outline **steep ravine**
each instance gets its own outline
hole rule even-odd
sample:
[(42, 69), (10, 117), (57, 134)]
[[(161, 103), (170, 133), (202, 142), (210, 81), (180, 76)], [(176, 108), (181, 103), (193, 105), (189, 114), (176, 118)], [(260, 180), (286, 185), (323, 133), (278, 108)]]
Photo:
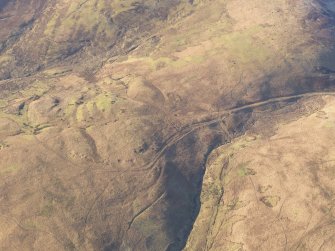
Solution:
[[(206, 227), (200, 227), (207, 198), (229, 200), (229, 191), (244, 193), (245, 183), (231, 183), (232, 187), (215, 179), (218, 187), (207, 186), (209, 173), (222, 163), (250, 181), (257, 177), (267, 177), (244, 163), (243, 156), (258, 156), (261, 162), (273, 157), (279, 163), (269, 148), (259, 152), (241, 153), (237, 163), (220, 150), (231, 147), (240, 151), (255, 143), (259, 150), (277, 130), (277, 126), (300, 120), (319, 109), (323, 127), (318, 129), (314, 120), (311, 132), (322, 131), (324, 141), (328, 145), (319, 145), (319, 157), (333, 153), (326, 146), (332, 146), (332, 120), (328, 110), (322, 110), (324, 96), (334, 90), (334, 67), (332, 47), (334, 40), (334, 20), (319, 1), (207, 0), (139, 0), (116, 1), (112, 0), (28, 0), (12, 0), (0, 12), (0, 40), (3, 45), (0, 54), (0, 170), (0, 250), (70, 250), (153, 250), (180, 250), (185, 247), (194, 250), (205, 248), (203, 237), (207, 237), (209, 245), (220, 250), (222, 246), (216, 239), (224, 239), (226, 232), (217, 231), (217, 225), (206, 222)], [(260, 203), (270, 205), (279, 200), (276, 193), (259, 196)], [(316, 173), (309, 173), (327, 196), (331, 194)], [(278, 229), (287, 235), (298, 228), (302, 228), (303, 222), (295, 228)], [(240, 207), (243, 203), (232, 199), (228, 207)], [(198, 234), (199, 229), (204, 232), (209, 225), (214, 235)], [(216, 219), (223, 219), (220, 205), (211, 208), (217, 208)], [(320, 160), (315, 158), (303, 166), (312, 166)], [(244, 234), (256, 239), (259, 231)], [(332, 175), (332, 165), (325, 165), (328, 173)], [(295, 124), (287, 129), (309, 127)], [(331, 207), (322, 206), (323, 210), (329, 213)], [(304, 151), (301, 155), (308, 156), (313, 152)], [(303, 141), (307, 132), (299, 134)], [(253, 214), (238, 212), (243, 216)], [(293, 135), (282, 135), (284, 139)]]
[[(326, 131), (334, 130), (334, 97), (325, 95), (324, 97), (302, 99), (289, 110), (288, 106), (271, 111), (263, 110), (259, 112), (276, 119), (270, 122), (261, 116), (259, 121), (244, 135), (235, 139), (230, 143), (215, 149), (210, 155), (207, 160), (200, 199), (201, 203), (200, 211), (187, 242), (185, 250), (325, 250), (330, 250), (335, 241), (333, 237), (334, 231), (333, 213), (335, 188), (331, 180), (335, 177), (332, 162), (333, 146), (329, 145), (332, 140), (319, 130), (326, 127)], [(326, 153), (322, 150), (325, 146), (329, 149)], [(308, 154), (308, 159), (303, 158)], [(288, 231), (296, 234), (288, 234)]]

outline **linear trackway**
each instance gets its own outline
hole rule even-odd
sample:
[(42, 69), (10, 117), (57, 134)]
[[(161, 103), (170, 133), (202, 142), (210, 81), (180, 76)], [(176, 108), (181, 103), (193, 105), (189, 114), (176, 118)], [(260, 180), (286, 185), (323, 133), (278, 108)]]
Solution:
[[(219, 122), (223, 120), (224, 116), (248, 109), (254, 108), (277, 102), (282, 102), (287, 101), (291, 99), (307, 97), (318, 96), (323, 96), (330, 95), (335, 96), (335, 92), (314, 92), (302, 94), (271, 98), (267, 100), (256, 102), (249, 104), (237, 107), (232, 108), (218, 113), (213, 119), (200, 122), (197, 122), (187, 126), (181, 130), (177, 132), (167, 139), (163, 146), (160, 150), (149, 163), (137, 169), (129, 170), (129, 172), (140, 172), (150, 170), (155, 167), (156, 164), (160, 159), (168, 148), (172, 146), (194, 131), (203, 127), (211, 125)], [(162, 193), (154, 199), (150, 204), (145, 206), (136, 213), (134, 215), (129, 222), (128, 225), (127, 232), (132, 226), (132, 225), (141, 214), (146, 211), (162, 197)], [(95, 205), (98, 198), (103, 194), (110, 183), (110, 181), (104, 189), (94, 201), (89, 210), (86, 216), (86, 220), (93, 209)], [(118, 171), (104, 170), (99, 171), (114, 172)], [(157, 178), (151, 185), (157, 182)], [(163, 171), (161, 167), (159, 172)], [(143, 188), (142, 191), (147, 188)]]
[(141, 168), (130, 170), (133, 171), (143, 171), (151, 169), (157, 162), (168, 148), (172, 146), (194, 131), (200, 128), (214, 124), (222, 121), (225, 115), (230, 115), (234, 113), (249, 109), (258, 107), (273, 103), (281, 102), (286, 101), (293, 99), (300, 98), (318, 96), (323, 96), (330, 95), (335, 96), (335, 92), (312, 92), (308, 93), (286, 96), (271, 98), (267, 100), (256, 102), (249, 104), (241, 106), (228, 109), (218, 113), (213, 119), (201, 122), (197, 122), (190, 125), (172, 135), (163, 145), (163, 146), (160, 150), (150, 162)]
[[(174, 145), (191, 133), (197, 130), (206, 126), (212, 125), (219, 122), (223, 120), (225, 116), (234, 114), (241, 111), (258, 107), (274, 103), (288, 101), (292, 99), (296, 99), (308, 97), (319, 96), (335, 96), (335, 91), (330, 91), (328, 92), (312, 92), (301, 94), (291, 95), (271, 98), (266, 100), (255, 102), (221, 111), (222, 112), (216, 112), (214, 118), (205, 120), (204, 121), (196, 122), (186, 126), (180, 130), (170, 136), (163, 144), (161, 148), (155, 155), (151, 161), (144, 165), (136, 169), (129, 170), (126, 172), (140, 172), (150, 170), (153, 168), (163, 155), (167, 149)], [(98, 169), (95, 171), (114, 172), (121, 172), (114, 170)]]
[[(218, 113), (213, 119), (205, 121), (192, 124), (177, 132), (168, 139), (161, 149), (149, 163), (141, 168), (140, 169), (132, 170), (130, 171), (143, 171), (152, 169), (163, 155), (166, 150), (173, 145), (177, 143), (182, 139), (192, 132), (200, 128), (222, 121), (225, 115), (230, 115), (234, 113), (248, 109), (254, 108), (262, 106), (273, 103), (287, 101), (291, 99), (316, 96), (335, 95), (335, 92), (316, 92), (312, 93), (308, 93), (288, 96), (278, 97), (241, 106), (232, 108)], [(145, 206), (140, 210), (131, 218), (127, 231), (131, 228), (133, 223), (143, 212), (147, 210), (161, 198), (161, 194), (153, 200), (150, 204)], [(159, 179), (156, 179), (155, 183)], [(160, 168), (161, 173), (162, 168)]]

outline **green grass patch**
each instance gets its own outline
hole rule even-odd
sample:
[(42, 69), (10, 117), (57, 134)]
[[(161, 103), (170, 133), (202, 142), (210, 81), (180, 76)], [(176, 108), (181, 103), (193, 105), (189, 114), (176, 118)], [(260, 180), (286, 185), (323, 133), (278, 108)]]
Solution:
[(79, 121), (80, 122), (85, 120), (86, 107), (84, 105), (80, 105), (77, 109), (76, 113), (76, 117), (77, 121)]
[(96, 96), (95, 100), (96, 106), (100, 111), (105, 112), (105, 111), (107, 112), (111, 110), (112, 106), (112, 104), (116, 102), (116, 98), (111, 96), (107, 94), (101, 94), (97, 96)]
[(226, 49), (226, 53), (227, 53), (240, 62), (247, 64), (250, 63), (263, 63), (271, 56), (271, 52), (269, 48), (264, 45), (256, 38), (255, 34), (260, 31), (260, 26), (256, 26), (244, 31), (228, 33), (216, 38), (214, 40), (217, 45), (222, 47)]
[(26, 110), (22, 110), (24, 111), (21, 111), (21, 115), (16, 114), (6, 113), (0, 111), (0, 118), (5, 118), (13, 121), (17, 123), (17, 126), (18, 124), (20, 128), (26, 131), (28, 130), (29, 131), (33, 130), (33, 127), (30, 126), (29, 123), (26, 112)]
[(47, 203), (49, 204), (44, 205), (41, 210), (39, 214), (39, 215), (44, 217), (48, 217), (52, 216), (52, 215), (54, 211), (54, 205), (53, 207), (52, 203)]
[(253, 169), (249, 168), (248, 167), (249, 163), (250, 165), (250, 161), (246, 162), (244, 162), (237, 165), (237, 172), (240, 177), (248, 176), (251, 175), (255, 175), (256, 173)]
[(335, 126), (335, 125), (334, 121), (327, 121), (322, 125), (326, 128), (334, 128)]
[(12, 60), (12, 56), (8, 55), (3, 55), (1, 56), (0, 57), (0, 65), (6, 64), (7, 63), (11, 61)]
[(47, 24), (45, 29), (44, 32), (45, 35), (48, 36), (52, 35), (54, 33), (56, 26), (59, 16), (59, 13), (57, 12), (55, 12), (53, 16), (51, 18)]
[(22, 223), (21, 224), (23, 228), (31, 230), (36, 230), (37, 228), (37, 223), (34, 221), (30, 219), (27, 220)]
[(18, 165), (13, 164), (11, 165), (0, 169), (0, 175), (5, 175), (14, 174), (18, 172), (20, 168), (19, 167)]
[(26, 97), (37, 96), (43, 96), (50, 88), (51, 87), (47, 84), (38, 80), (34, 82), (32, 86), (28, 88), (21, 91), (22, 95)]
[(4, 100), (0, 100), (0, 108), (3, 108), (7, 106), (8, 105), (8, 101)]

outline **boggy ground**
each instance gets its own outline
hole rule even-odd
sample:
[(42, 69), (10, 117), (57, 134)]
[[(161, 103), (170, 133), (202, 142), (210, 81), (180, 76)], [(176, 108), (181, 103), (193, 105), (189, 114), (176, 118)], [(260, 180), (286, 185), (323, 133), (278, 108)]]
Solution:
[[(206, 190), (207, 172), (202, 184), (206, 163), (210, 173), (208, 156), (214, 156), (212, 150), (237, 138), (252, 130), (265, 137), (276, 132), (275, 128), (277, 113), (285, 109), (280, 124), (311, 114), (302, 98), (317, 104), (312, 111), (323, 108), (320, 98), (333, 90), (334, 77), (332, 55), (333, 16), (318, 2), (276, 0), (272, 1), (119, 1), (21, 1), (17, 0), (0, 6), (1, 37), (0, 72), (0, 198), (0, 250), (181, 250), (186, 245), (194, 250), (203, 250), (206, 246), (202, 240), (207, 234), (198, 235), (198, 221), (202, 219), (204, 205), (203, 194)], [(200, 240), (197, 246), (192, 242), (194, 238)], [(244, 185), (237, 190), (244, 194)]]

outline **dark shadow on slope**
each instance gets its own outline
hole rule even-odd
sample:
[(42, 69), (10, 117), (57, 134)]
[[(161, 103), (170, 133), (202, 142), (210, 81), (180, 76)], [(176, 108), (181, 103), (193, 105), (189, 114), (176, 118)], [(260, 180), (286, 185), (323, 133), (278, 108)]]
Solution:
[(1, 0), (0, 3), (0, 12), (3, 10), (10, 1), (11, 0)]
[[(166, 215), (166, 221), (169, 237), (172, 241), (166, 250), (172, 251), (181, 250), (185, 247), (188, 237), (193, 227), (193, 225), (200, 211), (200, 198), (207, 159), (211, 152), (218, 147), (229, 142), (228, 135), (219, 131), (222, 129), (218, 123), (201, 129), (189, 135), (179, 142), (167, 152), (165, 156), (166, 160), (166, 164), (164, 172), (166, 176), (165, 190), (167, 193), (167, 199), (168, 207)], [(236, 136), (241, 135), (246, 129), (249, 124), (251, 110), (247, 110), (239, 113), (227, 122), (229, 125), (228, 132)]]

